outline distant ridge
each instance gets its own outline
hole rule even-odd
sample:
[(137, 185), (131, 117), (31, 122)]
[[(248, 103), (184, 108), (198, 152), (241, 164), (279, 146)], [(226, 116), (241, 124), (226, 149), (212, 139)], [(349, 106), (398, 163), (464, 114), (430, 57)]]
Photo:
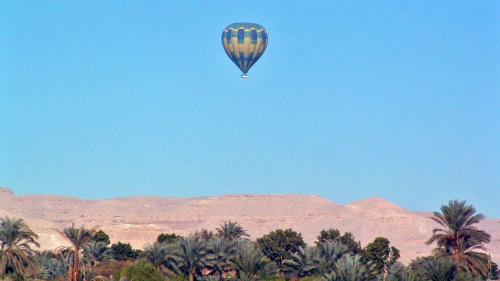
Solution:
[[(316, 195), (276, 194), (267, 195), (255, 194), (208, 196), (190, 198), (178, 197), (138, 196), (91, 200), (59, 195), (16, 195), (8, 188), (0, 187), (0, 216), (23, 218), (40, 237), (39, 241), (43, 249), (52, 249), (65, 244), (64, 240), (55, 230), (70, 226), (74, 222), (76, 226), (99, 227), (109, 234), (112, 242), (130, 242), (135, 248), (141, 248), (147, 243), (152, 243), (160, 233), (166, 232), (187, 235), (203, 228), (211, 230), (229, 220), (237, 221), (247, 230), (252, 240), (278, 228), (291, 228), (301, 233), (308, 244), (313, 244), (320, 230), (334, 227), (343, 232), (352, 232), (364, 246), (379, 236), (387, 237), (401, 252), (401, 261), (406, 263), (415, 257), (429, 254), (433, 246), (426, 246), (425, 241), (431, 236), (435, 223), (427, 217), (431, 213), (410, 211), (380, 197), (372, 197), (343, 205), (336, 203)], [(500, 263), (500, 219), (485, 219), (478, 227), (492, 234), (492, 242), (486, 245), (495, 262)]]

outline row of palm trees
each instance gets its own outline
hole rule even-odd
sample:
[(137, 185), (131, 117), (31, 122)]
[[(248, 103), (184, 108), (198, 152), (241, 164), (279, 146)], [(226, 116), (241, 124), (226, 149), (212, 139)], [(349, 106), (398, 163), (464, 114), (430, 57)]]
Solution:
[(105, 242), (91, 241), (89, 243), (83, 246), (79, 253), (77, 263), (75, 263), (74, 246), (64, 248), (60, 248), (55, 251), (50, 251), (46, 250), (41, 252), (37, 252), (35, 258), (38, 263), (38, 275), (40, 279), (47, 280), (57, 279), (67, 275), (69, 280), (87, 280), (87, 277), (92, 274), (93, 269), (106, 259), (110, 259), (113, 257), (110, 249)]
[[(314, 278), (329, 281), (369, 281), (374, 280), (409, 281), (466, 281), (491, 279), (495, 277), (488, 255), (484, 253), (484, 244), (489, 242), (491, 238), (489, 234), (474, 226), (485, 217), (463, 202), (455, 200), (441, 207), (441, 212), (434, 212), (431, 218), (439, 224), (440, 228), (435, 228), (427, 244), (436, 243), (437, 247), (432, 256), (416, 258), (408, 267), (396, 262), (382, 263), (383, 272), (377, 269), (376, 260), (368, 259), (364, 249), (357, 249), (347, 245), (341, 238), (330, 239), (320, 235), (316, 246), (299, 246), (278, 264), (265, 254), (262, 245), (246, 238), (248, 235), (238, 223), (229, 221), (216, 229), (216, 234), (207, 231), (172, 241), (157, 241), (145, 247), (140, 258), (151, 264), (166, 277), (185, 276), (191, 281), (198, 280), (212, 281), (233, 279), (242, 280), (259, 280), (276, 276), (291, 278)], [(37, 252), (33, 249), (40, 246), (36, 241), (38, 237), (22, 219), (5, 218), (0, 219), (0, 277), (11, 274), (22, 280), (37, 278), (47, 280), (64, 278), (71, 281), (102, 280), (108, 277), (94, 276), (94, 270), (113, 257), (112, 252), (105, 242), (93, 240), (95, 229), (69, 227), (59, 232), (70, 242), (71, 247), (62, 247), (52, 251)]]
[[(144, 249), (143, 255), (148, 261), (162, 270), (165, 275), (182, 274), (188, 276), (190, 281), (192, 281), (201, 276), (209, 276), (218, 280), (230, 278), (241, 280), (251, 280), (265, 278), (277, 274), (279, 270), (277, 264), (264, 255), (257, 243), (247, 239), (233, 239), (223, 236), (217, 236), (207, 241), (193, 236), (189, 236), (174, 244), (170, 244), (155, 242)], [(338, 262), (344, 257), (343, 264), (346, 260), (361, 259), (360, 255), (355, 255), (343, 244), (337, 241), (328, 241), (313, 247), (299, 247), (297, 252), (292, 254), (289, 259), (283, 261), (283, 267), (280, 271), (286, 276), (303, 277), (308, 276), (334, 273)], [(373, 271), (373, 266), (366, 266), (368, 270)]]
[[(80, 278), (80, 265), (95, 266), (99, 262), (106, 258), (111, 258), (110, 250), (105, 243), (101, 242), (91, 241), (93, 230), (88, 230), (83, 227), (79, 228), (71, 227), (67, 228), (59, 232), (71, 243), (72, 247), (61, 247), (53, 251), (48, 251), (38, 252), (32, 248), (41, 246), (35, 241), (39, 238), (22, 219), (5, 217), (0, 220), (0, 276), (13, 274), (23, 279), (39, 275), (42, 279), (51, 279), (66, 275), (69, 271), (69, 280), (76, 281)], [(84, 261), (79, 260), (82, 255)], [(84, 269), (83, 274), (87, 273)]]

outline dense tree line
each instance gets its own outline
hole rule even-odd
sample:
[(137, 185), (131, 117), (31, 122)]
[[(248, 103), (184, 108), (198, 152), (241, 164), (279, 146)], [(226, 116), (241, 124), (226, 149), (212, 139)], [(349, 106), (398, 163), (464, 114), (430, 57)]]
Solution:
[(441, 226), (434, 230), (427, 243), (436, 245), (432, 255), (414, 259), (407, 267), (398, 262), (401, 253), (385, 237), (378, 237), (363, 248), (351, 232), (342, 233), (336, 229), (325, 229), (320, 232), (313, 246), (309, 246), (304, 242), (301, 234), (291, 229), (277, 229), (253, 241), (249, 239), (245, 229), (236, 222), (229, 221), (221, 225), (214, 231), (203, 229), (185, 237), (170, 233), (159, 234), (158, 239), (141, 250), (135, 249), (128, 243), (118, 242), (111, 245), (109, 237), (104, 231), (71, 226), (59, 232), (72, 246), (58, 248), (53, 251), (38, 251), (38, 237), (23, 220), (5, 217), (0, 219), (0, 280), (68, 280), (73, 281), (108, 280), (161, 281), (165, 280), (180, 281), (266, 280), (273, 281), (284, 280), (363, 281), (471, 281), (498, 280), (498, 268), (485, 252), (484, 244), (490, 242), (491, 236), (474, 226), (485, 217), (463, 201), (454, 200), (441, 207), (441, 212), (434, 212), (431, 218)]

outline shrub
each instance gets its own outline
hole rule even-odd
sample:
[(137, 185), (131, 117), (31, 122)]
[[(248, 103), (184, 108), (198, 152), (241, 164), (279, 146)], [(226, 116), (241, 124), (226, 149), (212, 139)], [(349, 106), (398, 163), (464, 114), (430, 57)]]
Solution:
[(188, 276), (181, 274), (176, 274), (174, 275), (170, 278), (167, 279), (170, 281), (189, 281), (189, 280)]
[(112, 254), (114, 259), (119, 260), (132, 260), (137, 258), (139, 254), (139, 251), (133, 249), (130, 243), (126, 243), (118, 242), (118, 243), (111, 245)]
[(164, 281), (165, 279), (160, 271), (151, 264), (147, 262), (143, 261), (138, 261), (133, 264), (123, 269), (121, 273), (121, 277), (126, 277), (130, 280), (139, 281)]
[(107, 277), (112, 276), (116, 274), (119, 275), (120, 272), (126, 267), (132, 264), (132, 261), (118, 261), (110, 259), (106, 259), (96, 267), (94, 269), (96, 275), (98, 276), (102, 276)]
[(275, 275), (271, 275), (266, 277), (265, 277), (261, 279), (258, 280), (260, 281), (284, 281), (286, 280), (284, 276)]
[[(318, 281), (322, 279), (322, 276), (320, 275), (310, 275), (312, 276), (307, 276), (300, 279), (300, 281)], [(278, 281), (277, 279), (276, 281)]]
[(4, 281), (20, 281), (22, 280), (17, 274), (13, 273), (9, 274), (8, 274), (4, 276), (1, 280)]

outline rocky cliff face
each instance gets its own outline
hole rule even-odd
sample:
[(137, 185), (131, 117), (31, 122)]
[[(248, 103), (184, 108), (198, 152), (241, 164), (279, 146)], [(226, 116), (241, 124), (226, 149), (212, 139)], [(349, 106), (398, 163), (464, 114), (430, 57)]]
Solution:
[[(278, 228), (291, 228), (301, 233), (308, 244), (312, 244), (320, 230), (334, 227), (343, 232), (351, 232), (365, 245), (379, 236), (387, 237), (393, 245), (401, 250), (401, 261), (408, 262), (415, 257), (429, 254), (433, 246), (426, 246), (425, 241), (432, 235), (432, 229), (436, 226), (428, 217), (430, 213), (412, 212), (381, 198), (374, 197), (344, 205), (340, 205), (315, 195), (228, 195), (212, 197), (181, 198), (171, 197), (129, 197), (98, 200), (86, 200), (73, 197), (52, 195), (27, 195), (15, 196), (8, 188), (0, 188), (0, 217), (6, 216), (22, 218), (39, 234), (42, 248), (49, 250), (67, 243), (55, 230), (70, 226), (74, 222), (76, 226), (99, 227), (109, 234), (112, 241), (130, 242), (135, 248), (141, 248), (147, 243), (152, 243), (160, 233), (166, 232), (187, 235), (203, 228), (212, 230), (228, 220), (238, 221), (254, 239)], [(487, 247), (496, 263), (500, 263), (500, 219), (487, 219), (478, 226), (492, 235), (492, 241)]]

